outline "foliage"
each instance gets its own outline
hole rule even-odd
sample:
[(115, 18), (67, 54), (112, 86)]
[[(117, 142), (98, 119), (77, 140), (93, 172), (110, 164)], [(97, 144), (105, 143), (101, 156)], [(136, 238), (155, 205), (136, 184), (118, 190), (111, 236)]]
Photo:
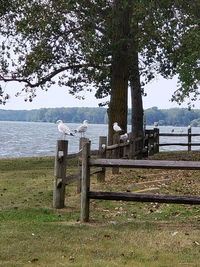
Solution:
[(107, 123), (107, 115), (106, 110), (107, 109), (103, 108), (98, 107), (100, 108), (46, 108), (31, 110), (30, 111), (26, 110), (0, 110), (0, 120), (5, 121), (26, 121), (49, 122), (53, 122), (55, 123), (58, 119), (62, 119), (64, 122), (79, 123), (80, 123), (87, 118), (90, 124), (91, 123), (98, 123), (96, 124), (103, 123)]
[[(41, 108), (43, 109), (27, 110), (0, 110), (0, 121), (24, 121), (47, 122), (55, 122), (59, 119), (61, 119), (65, 122), (74, 123), (78, 123), (82, 122), (86, 117), (90, 123), (99, 124), (107, 124), (107, 110), (104, 108)], [(187, 125), (196, 126), (200, 126), (200, 120), (199, 122), (200, 114), (200, 110), (197, 109), (191, 110), (184, 108), (160, 109), (156, 107), (152, 107), (144, 111), (147, 126), (148, 125), (154, 125), (154, 122), (158, 122), (160, 126), (164, 125), (183, 126), (189, 126)], [(131, 111), (129, 108), (128, 119), (128, 124), (131, 125)]]
[[(4, 37), (1, 48), (1, 64), (2, 62), (1, 76), (4, 81), (16, 80), (24, 84), (23, 91), (28, 94), (26, 100), (32, 101), (36, 94), (36, 89), (38, 86), (45, 90), (56, 83), (61, 86), (67, 86), (72, 94), (78, 93), (84, 90), (90, 90), (94, 85), (92, 76), (96, 76), (96, 85), (102, 87), (102, 61), (107, 53), (107, 42), (103, 41), (104, 36), (100, 33), (104, 30), (104, 25), (101, 16), (110, 17), (104, 7), (106, 1), (97, 1), (98, 4), (89, 1), (37, 1), (21, 0), (16, 2), (11, 12), (2, 17), (1, 22), (1, 33)], [(84, 94), (77, 96), (84, 99)], [(107, 91), (101, 90), (101, 95), (105, 93)], [(94, 55), (92, 57), (90, 51), (93, 51)], [(106, 85), (104, 82), (104, 89)]]
[[(138, 51), (140, 58), (140, 73), (143, 86), (156, 77), (158, 73), (167, 79), (177, 75), (179, 80), (178, 87), (173, 96), (171, 101), (177, 101), (180, 105), (187, 97), (191, 97), (191, 100), (196, 100), (199, 93), (198, 88), (200, 77), (200, 67), (199, 63), (200, 55), (200, 50), (198, 44), (200, 39), (199, 30), (199, 16), (196, 11), (200, 9), (200, 4), (198, 0), (186, 4), (185, 1), (175, 1), (166, 0), (162, 1), (137, 1), (135, 15), (133, 21), (138, 23), (137, 32)], [(190, 101), (188, 104), (191, 105)]]
[(198, 109), (194, 110), (189, 110), (185, 108), (179, 108), (163, 109), (159, 109), (156, 107), (152, 107), (154, 108), (146, 109), (145, 112), (146, 121), (147, 125), (153, 125), (155, 121), (156, 123), (157, 121), (160, 126), (164, 125), (183, 126), (189, 126), (187, 125), (195, 126), (199, 126), (199, 124), (195, 124), (194, 121), (200, 117), (200, 112)]
[[(31, 101), (36, 95), (37, 86), (45, 90), (56, 83), (68, 88), (70, 93), (74, 94), (78, 97), (84, 97), (82, 90), (96, 90), (96, 97), (102, 98), (110, 93), (112, 67), (112, 54), (124, 39), (115, 44), (111, 42), (113, 34), (112, 22), (113, 16), (112, 8), (115, 1), (105, 0), (85, 1), (87, 0), (75, 1), (51, 1), (43, 1), (17, 0), (2, 10), (0, 28), (3, 41), (1, 47), (1, 79), (5, 81), (16, 80), (25, 85), (24, 90), (27, 94), (27, 100)], [(143, 85), (153, 79), (159, 73), (166, 78), (170, 78), (178, 73), (180, 85), (173, 98), (174, 101), (183, 102), (185, 98), (191, 94), (194, 101), (198, 96), (199, 70), (199, 63), (200, 53), (198, 44), (200, 39), (199, 32), (199, 12), (200, 4), (198, 0), (187, 3), (182, 0), (176, 1), (165, 0), (161, 1), (132, 1), (132, 27), (138, 26), (134, 37), (137, 41), (138, 47), (136, 52), (140, 54), (140, 73)], [(126, 41), (132, 44), (131, 34)], [(124, 8), (128, 2), (124, 0)]]

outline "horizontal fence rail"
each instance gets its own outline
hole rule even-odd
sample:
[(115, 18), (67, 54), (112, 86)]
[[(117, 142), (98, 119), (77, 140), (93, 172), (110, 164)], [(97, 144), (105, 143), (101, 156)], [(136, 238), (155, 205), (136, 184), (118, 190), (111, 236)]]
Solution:
[(181, 146), (187, 146), (188, 148), (188, 144), (190, 146), (200, 146), (200, 143), (189, 143), (191, 144), (185, 143), (176, 143), (172, 142), (174, 143), (162, 143), (158, 145), (161, 146), (172, 146), (170, 145), (174, 146), (172, 145)]
[[(188, 133), (184, 134), (185, 133), (159, 133), (159, 136), (163, 136), (166, 137), (170, 136), (179, 137), (188, 137)], [(193, 133), (189, 134), (189, 135), (194, 137), (195, 136), (200, 136), (200, 134), (191, 134)]]
[(99, 192), (89, 191), (87, 196), (91, 199), (107, 200), (111, 200), (120, 201), (120, 200), (124, 201), (145, 202), (169, 203), (180, 204), (186, 204), (195, 205), (200, 204), (200, 197), (190, 196), (183, 196), (163, 195), (158, 195), (139, 193), (119, 192), (105, 192), (97, 191)]
[(184, 169), (196, 170), (200, 170), (200, 162), (198, 161), (176, 161), (156, 160), (133, 160), (113, 159), (92, 159), (90, 160), (89, 161), (89, 165), (98, 167), (102, 166), (107, 167), (113, 167), (132, 168), (144, 168), (163, 169), (179, 169), (186, 170)]

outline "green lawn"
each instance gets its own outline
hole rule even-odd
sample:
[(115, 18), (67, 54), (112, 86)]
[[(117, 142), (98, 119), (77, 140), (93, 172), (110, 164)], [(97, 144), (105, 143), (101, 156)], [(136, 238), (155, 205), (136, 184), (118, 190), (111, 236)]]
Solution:
[[(56, 210), (52, 208), (54, 158), (45, 158), (30, 158), (7, 160), (0, 160), (0, 266), (4, 267), (11, 266), (15, 267), (28, 266), (75, 266), (108, 267), (121, 266), (148, 267), (200, 266), (200, 206), (195, 206), (148, 203), (105, 201), (91, 200), (90, 222), (85, 224), (79, 223), (80, 207), (80, 195), (76, 193), (76, 183), (66, 186), (66, 205), (64, 209)], [(200, 173), (196, 171), (137, 170), (120, 170), (120, 174), (114, 176), (108, 169), (105, 184), (97, 184), (95, 175), (92, 178), (92, 189), (112, 191), (149, 191), (153, 193), (200, 195)], [(161, 153), (153, 157), (161, 159), (200, 159), (200, 153)], [(72, 173), (77, 171), (77, 160), (70, 160), (68, 171)]]

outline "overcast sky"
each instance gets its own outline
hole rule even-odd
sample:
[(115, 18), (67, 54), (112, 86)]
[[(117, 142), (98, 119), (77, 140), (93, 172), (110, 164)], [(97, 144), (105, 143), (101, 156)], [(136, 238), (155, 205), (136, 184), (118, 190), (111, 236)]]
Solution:
[[(98, 107), (98, 103), (102, 101), (96, 99), (92, 93), (88, 93), (85, 100), (79, 100), (72, 96), (67, 93), (67, 89), (63, 87), (64, 88), (54, 86), (47, 91), (42, 91), (38, 89), (36, 98), (34, 98), (33, 102), (25, 102), (23, 96), (15, 97), (15, 94), (19, 88), (19, 85), (15, 84), (8, 83), (5, 88), (6, 92), (10, 94), (11, 96), (8, 103), (4, 106), (0, 106), (1, 109), (12, 109), (16, 110), (25, 109), (29, 110), (31, 109), (63, 107)], [(178, 106), (177, 104), (170, 102), (171, 96), (176, 89), (177, 85), (176, 83), (176, 79), (171, 80), (167, 80), (160, 78), (144, 87), (147, 94), (147, 96), (143, 98), (144, 109), (150, 108), (156, 106), (161, 109), (165, 109), (175, 107), (187, 107), (186, 102), (184, 105)], [(200, 102), (196, 102), (195, 108), (200, 108)]]

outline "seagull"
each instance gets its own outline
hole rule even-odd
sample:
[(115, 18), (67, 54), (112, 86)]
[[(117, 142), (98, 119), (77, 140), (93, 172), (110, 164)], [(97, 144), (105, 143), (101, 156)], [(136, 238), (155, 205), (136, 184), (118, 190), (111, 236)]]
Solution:
[(158, 122), (154, 122), (154, 127), (158, 127), (159, 123)]
[(82, 124), (75, 130), (75, 133), (80, 133), (82, 137), (84, 136), (86, 131), (87, 131), (88, 125), (88, 121), (86, 120), (84, 120)]
[(121, 135), (120, 136), (120, 140), (124, 142), (128, 141), (128, 134), (126, 133)]
[(70, 130), (69, 127), (64, 124), (62, 120), (58, 120), (56, 123), (58, 124), (58, 130), (65, 138), (65, 135), (75, 136), (74, 135)]
[(116, 121), (115, 123), (114, 121), (113, 125), (113, 129), (115, 132), (119, 132), (123, 130), (121, 128)]

